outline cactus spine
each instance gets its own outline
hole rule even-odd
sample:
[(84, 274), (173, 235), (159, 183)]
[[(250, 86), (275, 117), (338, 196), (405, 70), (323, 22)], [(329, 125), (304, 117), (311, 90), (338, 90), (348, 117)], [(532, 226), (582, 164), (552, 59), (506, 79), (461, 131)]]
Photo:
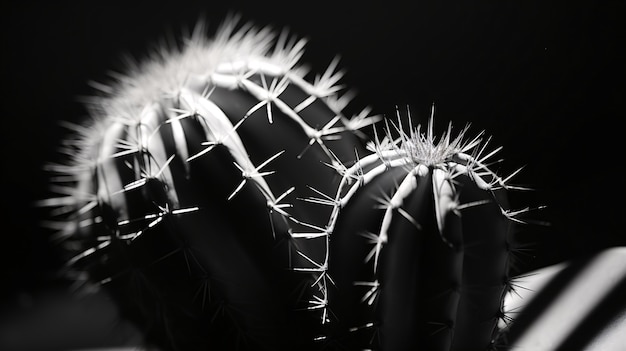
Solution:
[(486, 152), (480, 136), (465, 141), (466, 128), (453, 138), (451, 126), (437, 141), (435, 137), (432, 117), (425, 131), (420, 126), (404, 131), (398, 114), (398, 124), (393, 127), (388, 123), (384, 137), (375, 139), (370, 145), (371, 153), (343, 171), (343, 178), (336, 196), (332, 197), (333, 214), (328, 225), (332, 237), (328, 271), (337, 287), (330, 292), (330, 308), (339, 319), (329, 340), (349, 349), (414, 350), (486, 350), (492, 348), (497, 337), (499, 319), (504, 317), (502, 310), (503, 297), (509, 288), (509, 256), (512, 225), (515, 213), (507, 210), (503, 192), (510, 187), (506, 181), (489, 169), (486, 162), (495, 152)]
[(93, 100), (93, 125), (76, 127), (78, 137), (67, 141), (65, 153), (71, 158), (69, 164), (50, 166), (59, 176), (56, 191), (61, 195), (42, 202), (46, 206), (56, 207), (61, 219), (53, 225), (71, 253), (67, 267), (77, 281), (106, 286), (133, 318), (146, 327), (149, 340), (166, 349), (259, 349), (309, 348), (317, 329), (307, 327), (310, 318), (296, 310), (321, 310), (324, 318), (327, 283), (325, 269), (315, 264), (328, 253), (326, 239), (310, 232), (320, 230), (329, 215), (312, 204), (295, 200), (309, 194), (309, 187), (326, 192), (334, 190), (339, 179), (334, 171), (322, 163), (334, 164), (352, 157), (362, 143), (354, 132), (378, 119), (365, 111), (349, 119), (341, 112), (350, 99), (337, 83), (341, 76), (334, 60), (326, 71), (309, 82), (306, 69), (299, 64), (305, 41), (295, 39), (284, 32), (277, 36), (269, 28), (237, 27), (235, 20), (227, 20), (213, 41), (204, 40), (201, 25), (181, 51), (166, 52), (104, 91), (111, 93)]

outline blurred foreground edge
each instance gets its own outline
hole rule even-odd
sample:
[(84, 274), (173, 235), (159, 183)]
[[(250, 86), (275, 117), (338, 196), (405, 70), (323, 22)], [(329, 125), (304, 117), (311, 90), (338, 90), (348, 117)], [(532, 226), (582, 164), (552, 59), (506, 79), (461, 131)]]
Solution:
[(502, 341), (507, 346), (503, 349), (519, 351), (579, 350), (610, 351), (626, 350), (626, 247), (615, 247), (579, 259), (540, 269), (515, 278), (515, 290), (506, 297), (505, 309), (512, 318)]
[[(505, 331), (499, 343), (498, 350), (533, 351), (573, 351), (577, 350), (594, 351), (626, 351), (626, 247), (615, 247), (578, 259), (547, 267), (514, 278), (514, 290), (506, 297), (504, 309), (507, 313), (501, 324)], [(117, 309), (111, 300), (102, 293), (85, 296), (75, 296), (57, 290), (28, 297), (24, 300), (5, 304), (0, 312), (0, 349), (16, 351), (44, 351), (49, 350), (90, 351), (158, 351), (142, 347), (143, 336), (136, 327), (120, 319)]]

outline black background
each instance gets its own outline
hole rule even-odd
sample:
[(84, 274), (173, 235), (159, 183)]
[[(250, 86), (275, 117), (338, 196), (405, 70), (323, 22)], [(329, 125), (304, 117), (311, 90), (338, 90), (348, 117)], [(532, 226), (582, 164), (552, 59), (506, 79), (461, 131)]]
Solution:
[(517, 207), (547, 205), (547, 209), (532, 214), (535, 218), (551, 222), (550, 227), (531, 225), (525, 228), (525, 241), (532, 243), (532, 252), (524, 258), (526, 270), (566, 260), (607, 246), (626, 245), (626, 236), (622, 224), (624, 216), (624, 126), (626, 91), (623, 69), (626, 61), (625, 1), (375, 1), (367, 2), (331, 1), (183, 1), (163, 1), (87, 2), (71, 1), (39, 2), (28, 1), (2, 5), (2, 92), (1, 115), (2, 219), (0, 265), (4, 296), (44, 288), (59, 263), (38, 224), (43, 213), (32, 206), (32, 202), (46, 195), (46, 177), (42, 170), (44, 163), (55, 158), (55, 150), (63, 132), (58, 121), (80, 121), (86, 113), (77, 97), (92, 94), (88, 80), (107, 81), (107, 70), (123, 70), (123, 53), (139, 58), (168, 35), (179, 36), (181, 28), (191, 28), (199, 18), (206, 18), (213, 29), (228, 12), (241, 13), (243, 20), (283, 28), (310, 39), (304, 61), (321, 71), (337, 53), (342, 56), (341, 66), (348, 71), (343, 83), (359, 91), (353, 106), (371, 105), (375, 112), (393, 116), (396, 106), (409, 106), (418, 120), (425, 121), (432, 103), (436, 105), (436, 123), (441, 127), (452, 121), (459, 127), (471, 121), (473, 133), (482, 130), (493, 136), (493, 146), (503, 145), (501, 170), (504, 174), (526, 166), (513, 182), (537, 189), (532, 193), (512, 196)]

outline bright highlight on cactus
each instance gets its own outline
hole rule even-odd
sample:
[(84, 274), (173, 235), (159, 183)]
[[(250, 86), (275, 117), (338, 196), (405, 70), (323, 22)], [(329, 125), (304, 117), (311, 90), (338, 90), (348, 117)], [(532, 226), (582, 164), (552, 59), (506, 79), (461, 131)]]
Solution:
[(370, 349), (486, 350), (495, 344), (504, 295), (511, 287), (509, 273), (512, 225), (519, 213), (508, 210), (503, 192), (514, 187), (490, 169), (488, 162), (497, 150), (488, 152), (481, 135), (466, 140), (466, 128), (454, 137), (451, 125), (441, 137), (434, 136), (433, 116), (426, 127), (401, 124), (386, 121), (384, 135), (367, 143), (361, 130), (380, 121), (366, 109), (352, 118), (343, 114), (352, 94), (343, 92), (335, 59), (322, 74), (311, 74), (300, 62), (306, 41), (266, 28), (257, 28), (228, 19), (212, 40), (206, 40), (201, 25), (180, 50), (164, 50), (110, 85), (98, 85), (103, 94), (91, 100), (91, 123), (72, 127), (75, 133), (63, 146), (69, 162), (50, 166), (57, 195), (41, 203), (53, 209), (54, 221), (48, 223), (69, 254), (66, 275), (85, 287), (105, 287), (129, 317), (143, 327), (149, 341), (164, 350), (245, 349), (253, 350)]

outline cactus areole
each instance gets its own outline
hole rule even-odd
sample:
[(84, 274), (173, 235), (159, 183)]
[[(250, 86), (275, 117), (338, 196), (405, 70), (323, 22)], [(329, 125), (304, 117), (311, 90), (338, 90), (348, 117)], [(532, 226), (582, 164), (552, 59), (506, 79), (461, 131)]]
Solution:
[(508, 281), (509, 232), (514, 214), (506, 210), (502, 194), (508, 184), (488, 168), (485, 161), (490, 157), (479, 137), (465, 141), (465, 130), (453, 138), (451, 128), (438, 140), (433, 134), (432, 118), (425, 131), (387, 122), (384, 136), (366, 144), (360, 129), (380, 120), (366, 109), (351, 118), (343, 114), (352, 94), (343, 92), (336, 60), (322, 74), (312, 74), (300, 63), (306, 41), (266, 28), (257, 28), (228, 19), (212, 40), (205, 39), (201, 25), (180, 50), (165, 50), (102, 89), (89, 105), (93, 119), (83, 125), (73, 126), (74, 134), (63, 143), (68, 162), (51, 165), (57, 195), (41, 202), (55, 210), (49, 223), (68, 254), (65, 272), (78, 286), (104, 288), (117, 300), (123, 313), (143, 328), (148, 342), (164, 350), (253, 350), (370, 349), (483, 350), (493, 346)]

